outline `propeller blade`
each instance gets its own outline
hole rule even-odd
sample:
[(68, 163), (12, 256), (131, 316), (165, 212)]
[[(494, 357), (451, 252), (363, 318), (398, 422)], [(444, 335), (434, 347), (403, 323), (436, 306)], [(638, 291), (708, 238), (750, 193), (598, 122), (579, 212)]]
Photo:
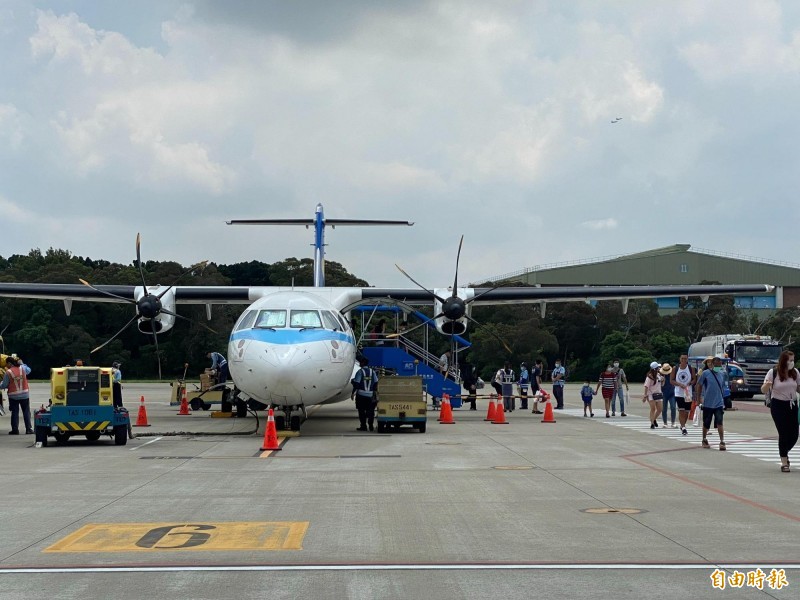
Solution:
[(476, 327), (484, 329), (486, 331), (502, 344), (503, 346), (510, 355), (514, 353), (504, 340), (492, 329), (484, 325), (473, 318), (471, 316), (465, 315), (466, 319), (475, 324)]
[(209, 326), (199, 321), (194, 320), (174, 312), (167, 309), (162, 308), (160, 312), (166, 314), (170, 315), (183, 320), (187, 321), (191, 323), (195, 323), (205, 328), (209, 331), (216, 334), (217, 332)]
[(97, 288), (92, 285), (79, 277), (79, 281), (83, 284), (97, 292), (104, 295), (115, 298), (125, 301), (129, 303), (136, 304), (135, 300), (117, 295)]
[(457, 255), (454, 282), (452, 291), (453, 295), (457, 295), (457, 284), (459, 264), (460, 257), (460, 253), (462, 248), (464, 236), (462, 234), (459, 245)]
[(152, 334), (156, 352), (158, 364), (159, 382), (162, 378), (162, 372), (161, 367), (160, 352), (158, 344), (157, 334), (155, 328), (155, 319), (150, 320)]
[(445, 300), (413, 279), (407, 272), (402, 269), (399, 265), (395, 264), (396, 268), (410, 280), (419, 287), (430, 294), (440, 302), (444, 304)]
[(209, 261), (208, 260), (204, 260), (200, 262), (193, 265), (186, 269), (177, 277), (173, 283), (168, 286), (160, 293), (156, 296), (160, 299), (172, 288), (186, 275), (199, 268), (205, 268)]
[(477, 295), (470, 298), (465, 301), (465, 305), (471, 303), (490, 292), (504, 286), (501, 284), (497, 284), (489, 289), (484, 291)]
[(146, 295), (148, 293), (142, 265), (141, 261), (140, 242), (140, 235), (141, 234), (137, 233), (136, 242), (136, 255), (137, 265), (141, 278), (143, 287)]
[(90, 355), (101, 349), (107, 345), (115, 339), (127, 329), (133, 322), (139, 318), (138, 313), (130, 320), (116, 333), (109, 339), (99, 346), (90, 351)]
[[(429, 321), (424, 321), (419, 324), (412, 327), (401, 333), (400, 332), (388, 334), (384, 337), (389, 338), (396, 338), (407, 334), (429, 324)], [(443, 313), (440, 313), (432, 318), (429, 320), (433, 321), (445, 315)]]

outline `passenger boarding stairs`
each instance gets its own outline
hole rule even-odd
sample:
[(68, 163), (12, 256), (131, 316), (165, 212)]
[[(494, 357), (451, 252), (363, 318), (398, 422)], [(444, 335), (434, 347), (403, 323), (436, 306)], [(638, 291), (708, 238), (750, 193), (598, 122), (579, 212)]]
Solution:
[(451, 395), (451, 406), (458, 409), (461, 405), (461, 386), (458, 381), (454, 381), (452, 377), (458, 378), (457, 372), (446, 379), (438, 372), (439, 357), (428, 352), (422, 347), (403, 336), (372, 342), (376, 345), (364, 346), (361, 351), (370, 361), (370, 366), (387, 369), (395, 373), (399, 376), (422, 376), (424, 389), (432, 397), (441, 398), (445, 393)]

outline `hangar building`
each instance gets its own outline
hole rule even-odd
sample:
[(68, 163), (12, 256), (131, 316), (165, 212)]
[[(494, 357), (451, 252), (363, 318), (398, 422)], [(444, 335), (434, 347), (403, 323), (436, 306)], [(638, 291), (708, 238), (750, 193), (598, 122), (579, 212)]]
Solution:
[[(724, 284), (745, 284), (764, 283), (776, 286), (775, 293), (734, 297), (735, 307), (762, 312), (800, 305), (800, 265), (718, 252), (692, 247), (688, 244), (678, 244), (633, 254), (535, 266), (490, 278), (494, 282), (505, 281), (544, 286), (561, 285), (691, 285), (709, 281)], [(668, 314), (679, 310), (679, 297), (656, 299), (661, 313)]]

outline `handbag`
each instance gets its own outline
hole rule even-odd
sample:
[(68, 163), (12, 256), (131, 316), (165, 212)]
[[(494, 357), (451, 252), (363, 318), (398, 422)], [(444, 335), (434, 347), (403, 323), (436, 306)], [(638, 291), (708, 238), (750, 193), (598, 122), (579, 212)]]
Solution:
[(653, 393), (652, 395), (652, 399), (655, 401), (663, 400), (663, 393)]

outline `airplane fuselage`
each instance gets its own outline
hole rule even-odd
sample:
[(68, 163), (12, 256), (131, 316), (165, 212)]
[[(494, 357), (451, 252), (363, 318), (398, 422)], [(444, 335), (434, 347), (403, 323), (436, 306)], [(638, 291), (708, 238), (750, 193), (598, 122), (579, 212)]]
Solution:
[(279, 291), (260, 298), (247, 308), (236, 323), (229, 340), (228, 359), (231, 376), (238, 389), (259, 402), (280, 406), (306, 406), (341, 401), (349, 398), (356, 357), (356, 341), (349, 325), (337, 308), (324, 298), (316, 294), (302, 291)]

